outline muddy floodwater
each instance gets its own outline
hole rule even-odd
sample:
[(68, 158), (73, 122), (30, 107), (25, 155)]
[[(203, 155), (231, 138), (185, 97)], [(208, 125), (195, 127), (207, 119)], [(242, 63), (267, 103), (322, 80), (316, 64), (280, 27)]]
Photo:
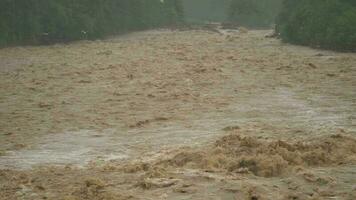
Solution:
[(272, 30), (247, 31), (231, 30), (162, 30), (139, 32), (97, 41), (84, 41), (49, 46), (0, 48), (0, 199), (153, 199), (218, 199), (227, 200), (249, 199), (253, 200), (276, 199), (329, 199), (356, 200), (356, 54), (320, 50), (286, 44), (275, 38), (266, 37)]

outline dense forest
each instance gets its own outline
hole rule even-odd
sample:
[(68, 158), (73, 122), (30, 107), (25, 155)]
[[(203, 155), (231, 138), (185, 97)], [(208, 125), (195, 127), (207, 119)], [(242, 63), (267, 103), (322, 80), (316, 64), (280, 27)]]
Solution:
[(318, 47), (339, 50), (356, 51), (356, 0), (351, 0), (284, 0), (283, 6), (280, 14), (277, 20), (277, 30), (283, 40), (289, 42), (298, 44), (309, 45), (314, 47)]
[(68, 41), (82, 39), (93, 39), (128, 31), (149, 28), (178, 23), (182, 21), (183, 17), (183, 9), (180, 0), (79, 0), (0, 0), (0, 46), (19, 44), (38, 44)]

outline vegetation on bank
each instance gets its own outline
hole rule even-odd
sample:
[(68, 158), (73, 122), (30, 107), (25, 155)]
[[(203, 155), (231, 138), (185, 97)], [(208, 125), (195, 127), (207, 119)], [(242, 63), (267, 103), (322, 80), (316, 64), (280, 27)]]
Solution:
[(271, 27), (276, 25), (276, 31), (284, 41), (292, 43), (330, 49), (348, 51), (356, 51), (356, 0), (350, 0), (216, 0), (0, 0), (0, 47), (12, 45), (45, 44), (83, 39), (95, 39), (131, 31), (179, 24), (185, 19), (190, 23), (200, 23), (209, 21), (216, 22), (224, 22), (228, 21), (237, 25), (253, 28)]
[(322, 48), (349, 51), (356, 51), (356, 0), (284, 0), (283, 6), (280, 14), (277, 20), (276, 30), (284, 41), (299, 44)]
[(0, 0), (0, 46), (4, 46), (20, 44), (39, 44), (68, 41), (83, 39), (94, 39), (106, 36), (134, 30), (139, 30), (178, 23), (183, 20), (183, 8), (180, 0)]

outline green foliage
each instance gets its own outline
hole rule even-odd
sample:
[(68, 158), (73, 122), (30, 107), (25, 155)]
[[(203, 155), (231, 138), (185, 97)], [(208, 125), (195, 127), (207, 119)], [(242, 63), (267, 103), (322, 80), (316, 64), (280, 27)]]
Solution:
[(110, 35), (134, 30), (138, 30), (163, 26), (179, 23), (183, 20), (183, 13), (181, 0), (78, 0), (0, 0), (0, 46), (19, 44), (39, 44), (68, 41), (82, 39), (92, 39), (104, 37)]
[(299, 44), (331, 49), (339, 50), (356, 51), (356, 1), (352, 0), (285, 0), (284, 2), (282, 11), (278, 18), (276, 30), (284, 41)]
[(282, 4), (282, 0), (231, 0), (228, 12), (229, 21), (239, 24), (243, 26), (252, 27), (267, 27), (273, 25), (276, 17), (280, 9)]

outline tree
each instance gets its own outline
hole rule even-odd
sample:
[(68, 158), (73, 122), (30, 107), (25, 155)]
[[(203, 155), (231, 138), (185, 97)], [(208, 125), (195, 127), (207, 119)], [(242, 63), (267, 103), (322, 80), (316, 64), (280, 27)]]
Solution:
[(0, 46), (19, 44), (38, 44), (69, 41), (81, 39), (92, 39), (105, 37), (105, 36), (129, 31), (168, 25), (177, 23), (183, 21), (182, 5), (180, 0), (166, 0), (162, 3), (161, 0), (0, 0)]
[(283, 4), (283, 8), (278, 18), (276, 30), (280, 34), (282, 39), (285, 41), (293, 43), (338, 50), (356, 51), (356, 5), (355, 1), (345, 0), (315, 0), (311, 1), (305, 0), (285, 0)]

